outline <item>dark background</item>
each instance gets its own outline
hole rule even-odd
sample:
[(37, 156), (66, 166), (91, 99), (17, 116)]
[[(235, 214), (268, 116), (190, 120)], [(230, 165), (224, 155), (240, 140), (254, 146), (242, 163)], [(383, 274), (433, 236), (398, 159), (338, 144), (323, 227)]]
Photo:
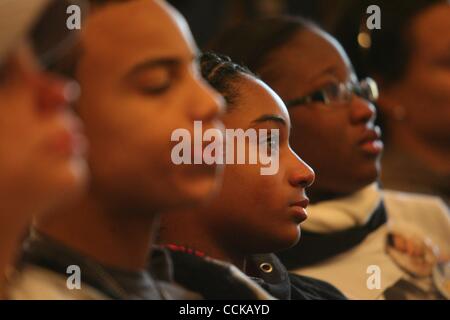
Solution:
[(281, 14), (300, 15), (312, 19), (328, 31), (332, 30), (335, 22), (346, 8), (360, 4), (365, 1), (351, 0), (243, 0), (168, 0), (173, 5), (185, 16), (200, 47), (204, 46), (217, 34), (227, 27), (232, 26), (246, 19), (260, 17), (272, 16)]

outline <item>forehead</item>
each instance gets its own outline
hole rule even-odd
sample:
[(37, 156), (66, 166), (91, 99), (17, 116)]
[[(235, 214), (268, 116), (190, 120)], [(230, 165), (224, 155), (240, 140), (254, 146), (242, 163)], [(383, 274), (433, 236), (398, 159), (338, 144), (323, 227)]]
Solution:
[(413, 23), (412, 30), (415, 37), (417, 51), (436, 52), (450, 52), (450, 2), (432, 6), (417, 17)]
[(150, 0), (133, 0), (122, 3), (109, 5), (94, 12), (87, 20), (86, 24), (83, 28), (82, 41), (84, 55), (97, 58), (98, 67), (105, 64), (109, 67), (130, 66), (141, 60), (146, 59), (171, 57), (190, 58), (196, 49), (189, 29), (183, 17), (170, 7), (162, 2)]
[(341, 79), (346, 79), (350, 70), (352, 69), (349, 59), (342, 47), (336, 40), (327, 34), (314, 28), (302, 30), (296, 33), (289, 42), (276, 51), (269, 64), (269, 68), (266, 69), (269, 79), (271, 74), (276, 75), (273, 82), (274, 89), (278, 90), (283, 96), (283, 91), (294, 84), (296, 89), (300, 86), (309, 86), (318, 75), (325, 71), (330, 71), (335, 76)]
[(311, 90), (316, 89), (317, 82), (324, 77), (328, 76), (340, 81), (346, 81), (352, 74), (352, 67), (347, 55), (340, 44), (332, 37), (325, 33), (315, 28), (309, 28), (300, 31), (295, 34), (290, 41), (276, 51), (270, 56), (265, 68), (260, 72), (263, 76), (277, 93), (284, 99), (293, 99)]
[[(280, 115), (287, 121), (289, 118), (287, 109), (279, 96), (268, 86), (262, 81), (247, 75), (244, 75), (239, 79), (238, 86), (239, 93), (237, 102), (240, 106), (236, 109), (241, 110), (246, 110), (255, 117), (265, 114), (269, 114)], [(253, 118), (248, 120), (254, 120)]]
[(308, 29), (298, 33), (287, 46), (286, 44), (286, 51), (291, 59), (295, 60), (299, 70), (303, 70), (304, 76), (308, 77), (309, 73), (314, 73), (318, 68), (329, 67), (333, 67), (340, 70), (346, 70), (350, 64), (350, 62), (345, 52), (340, 44), (333, 38), (324, 32), (314, 29)]

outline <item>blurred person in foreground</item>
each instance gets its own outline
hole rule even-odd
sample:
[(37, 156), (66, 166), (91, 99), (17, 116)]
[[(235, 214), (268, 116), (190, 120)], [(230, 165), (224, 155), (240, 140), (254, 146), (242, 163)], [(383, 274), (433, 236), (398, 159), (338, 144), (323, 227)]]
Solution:
[[(179, 128), (194, 135), (194, 121), (202, 121), (203, 130), (221, 128), (219, 117), (223, 99), (206, 84), (199, 73), (197, 60), (198, 52), (187, 24), (179, 13), (163, 1), (143, 0), (126, 1), (91, 1), (91, 13), (84, 23), (79, 47), (67, 62), (56, 67), (73, 75), (80, 84), (82, 91), (76, 109), (83, 121), (90, 144), (88, 162), (91, 173), (90, 189), (86, 196), (73, 206), (37, 222), (24, 251), (24, 270), (17, 288), (18, 293), (27, 288), (26, 284), (36, 282), (56, 292), (55, 298), (75, 298), (87, 288), (97, 293), (85, 296), (101, 299), (189, 299), (201, 297), (174, 284), (170, 267), (171, 263), (164, 250), (154, 250), (153, 242), (160, 214), (171, 209), (200, 205), (212, 195), (219, 185), (220, 167), (215, 165), (176, 165), (171, 158), (171, 150), (177, 144), (172, 139), (172, 133)], [(68, 266), (76, 266), (80, 269), (82, 282), (81, 290), (71, 290), (65, 286)], [(229, 275), (246, 284), (255, 299), (271, 297), (239, 272)], [(42, 291), (35, 285), (35, 290), (26, 292), (30, 298), (43, 298)], [(64, 283), (53, 283), (50, 279)]]
[[(68, 49), (67, 46), (73, 43), (76, 31), (67, 31), (65, 15), (67, 2), (63, 1), (55, 2), (43, 0), (30, 1), (20, 0), (0, 0), (0, 107), (2, 114), (0, 118), (0, 297), (9, 298), (9, 289), (14, 280), (22, 240), (33, 218), (45, 214), (67, 203), (75, 200), (85, 189), (87, 173), (84, 157), (85, 145), (81, 124), (68, 107), (70, 102), (77, 96), (77, 85), (47, 71), (48, 64), (57, 62)], [(34, 33), (49, 25), (63, 30), (48, 36), (45, 43), (34, 37)]]

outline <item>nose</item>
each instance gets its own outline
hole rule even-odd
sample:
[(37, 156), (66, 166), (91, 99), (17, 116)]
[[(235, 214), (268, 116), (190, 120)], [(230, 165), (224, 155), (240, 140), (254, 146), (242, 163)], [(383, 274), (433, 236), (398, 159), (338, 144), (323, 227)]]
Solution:
[(225, 101), (223, 97), (212, 88), (201, 78), (194, 79), (195, 90), (191, 93), (194, 97), (192, 106), (190, 106), (191, 115), (194, 120), (209, 121), (215, 120), (222, 115), (225, 109)]
[(294, 168), (290, 174), (289, 179), (290, 184), (294, 187), (308, 188), (313, 184), (315, 179), (315, 175), (314, 170), (297, 155), (291, 150), (292, 156), (293, 154)]
[(77, 83), (73, 81), (64, 80), (54, 75), (45, 72), (41, 72), (34, 75), (32, 82), (35, 86), (36, 92), (38, 111), (42, 113), (52, 113), (57, 112), (67, 107), (78, 98), (79, 92), (79, 88)]
[(351, 123), (354, 124), (367, 123), (374, 122), (376, 117), (376, 110), (373, 104), (362, 98), (357, 96), (354, 96), (351, 103), (350, 114)]

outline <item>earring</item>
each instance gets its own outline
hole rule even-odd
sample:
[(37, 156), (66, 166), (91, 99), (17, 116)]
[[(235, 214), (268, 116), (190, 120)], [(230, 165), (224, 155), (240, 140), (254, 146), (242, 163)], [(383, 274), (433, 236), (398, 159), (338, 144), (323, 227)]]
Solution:
[(405, 120), (406, 115), (406, 111), (404, 107), (401, 105), (396, 105), (393, 109), (393, 115), (394, 119), (398, 121), (402, 121)]

